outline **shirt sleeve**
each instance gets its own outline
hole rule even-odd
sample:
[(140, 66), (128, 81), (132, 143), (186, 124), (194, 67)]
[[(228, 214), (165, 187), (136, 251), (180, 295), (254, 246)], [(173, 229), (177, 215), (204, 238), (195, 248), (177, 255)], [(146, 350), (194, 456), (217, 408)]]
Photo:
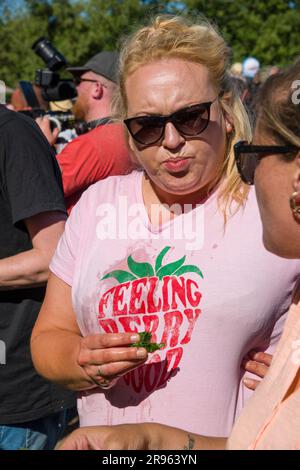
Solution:
[(5, 152), (4, 161), (5, 187), (8, 200), (11, 208), (12, 220), (14, 224), (27, 218), (42, 212), (51, 211), (59, 211), (66, 212), (62, 188), (61, 174), (53, 152), (46, 139), (34, 121), (33, 120), (17, 115), (1, 128), (1, 140), (3, 139), (3, 147)]
[(76, 261), (76, 257), (80, 252), (80, 234), (84, 233), (85, 225), (82, 215), (87, 212), (86, 202), (86, 192), (73, 209), (66, 223), (64, 231), (60, 239), (49, 267), (50, 271), (70, 286), (72, 287)]

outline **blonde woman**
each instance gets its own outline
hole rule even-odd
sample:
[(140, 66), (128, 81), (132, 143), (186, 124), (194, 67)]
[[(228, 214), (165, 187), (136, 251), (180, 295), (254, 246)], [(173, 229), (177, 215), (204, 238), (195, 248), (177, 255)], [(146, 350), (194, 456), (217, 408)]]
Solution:
[[(229, 50), (221, 36), (208, 22), (193, 24), (178, 17), (158, 17), (148, 26), (137, 31), (125, 44), (121, 56), (118, 94), (115, 105), (117, 117), (123, 120), (128, 131), (129, 145), (142, 170), (129, 175), (109, 178), (96, 184), (86, 192), (72, 213), (51, 265), (52, 272), (45, 301), (32, 336), (32, 353), (35, 366), (42, 376), (78, 391), (78, 408), (81, 426), (155, 421), (188, 429), (192, 432), (227, 437), (247, 395), (242, 382), (241, 361), (253, 347), (264, 351), (273, 347), (279, 337), (299, 267), (299, 261), (287, 262), (266, 252), (261, 242), (261, 226), (254, 192), (241, 182), (235, 168), (233, 146), (237, 141), (251, 139), (249, 123), (241, 102), (227, 77)], [(144, 343), (136, 348), (142, 331), (151, 332), (158, 349), (148, 355)]]
[[(300, 292), (299, 286), (294, 296), (282, 337), (278, 346), (270, 368), (266, 376), (243, 410), (228, 440), (220, 438), (200, 436), (181, 430), (156, 424), (125, 425), (114, 427), (92, 427), (76, 431), (63, 444), (62, 449), (204, 449), (293, 450), (300, 449)], [(258, 117), (252, 145), (242, 141), (236, 145), (236, 161), (243, 181), (249, 184), (255, 184), (263, 226), (263, 237), (266, 248), (277, 255), (287, 258), (300, 258), (299, 236), (300, 229), (300, 106), (298, 98), (297, 81), (300, 75), (300, 62), (268, 79), (262, 88), (259, 98)]]

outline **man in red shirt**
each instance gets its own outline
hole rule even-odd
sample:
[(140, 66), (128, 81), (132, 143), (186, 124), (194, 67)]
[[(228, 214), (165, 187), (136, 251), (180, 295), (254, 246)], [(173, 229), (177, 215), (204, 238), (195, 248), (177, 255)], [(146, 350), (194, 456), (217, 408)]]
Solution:
[[(73, 112), (76, 118), (85, 121), (88, 132), (76, 138), (66, 145), (62, 151), (56, 156), (61, 168), (65, 198), (68, 214), (79, 199), (82, 193), (92, 184), (109, 176), (129, 173), (133, 167), (130, 157), (123, 126), (118, 123), (111, 123), (110, 118), (110, 110), (112, 97), (116, 87), (118, 55), (116, 52), (100, 52), (81, 67), (72, 67), (67, 69), (73, 74), (78, 96), (74, 105)], [(57, 137), (52, 134), (49, 138), (49, 132), (46, 128), (48, 124), (43, 118), (39, 124), (53, 146)]]

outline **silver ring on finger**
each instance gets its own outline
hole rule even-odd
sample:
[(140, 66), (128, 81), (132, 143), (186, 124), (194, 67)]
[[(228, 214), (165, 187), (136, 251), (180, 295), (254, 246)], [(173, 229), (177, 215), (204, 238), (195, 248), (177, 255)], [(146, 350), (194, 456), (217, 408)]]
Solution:
[(103, 389), (107, 389), (111, 387), (113, 380), (108, 379), (104, 377), (101, 371), (101, 365), (97, 366), (97, 372), (96, 377), (97, 375), (97, 384)]

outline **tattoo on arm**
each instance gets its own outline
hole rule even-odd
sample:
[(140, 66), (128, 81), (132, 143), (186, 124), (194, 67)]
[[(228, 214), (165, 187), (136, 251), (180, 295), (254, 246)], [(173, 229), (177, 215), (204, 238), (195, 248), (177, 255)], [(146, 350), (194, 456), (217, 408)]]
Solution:
[(184, 450), (192, 450), (194, 447), (195, 443), (195, 439), (189, 434), (188, 435), (188, 446), (184, 446)]

